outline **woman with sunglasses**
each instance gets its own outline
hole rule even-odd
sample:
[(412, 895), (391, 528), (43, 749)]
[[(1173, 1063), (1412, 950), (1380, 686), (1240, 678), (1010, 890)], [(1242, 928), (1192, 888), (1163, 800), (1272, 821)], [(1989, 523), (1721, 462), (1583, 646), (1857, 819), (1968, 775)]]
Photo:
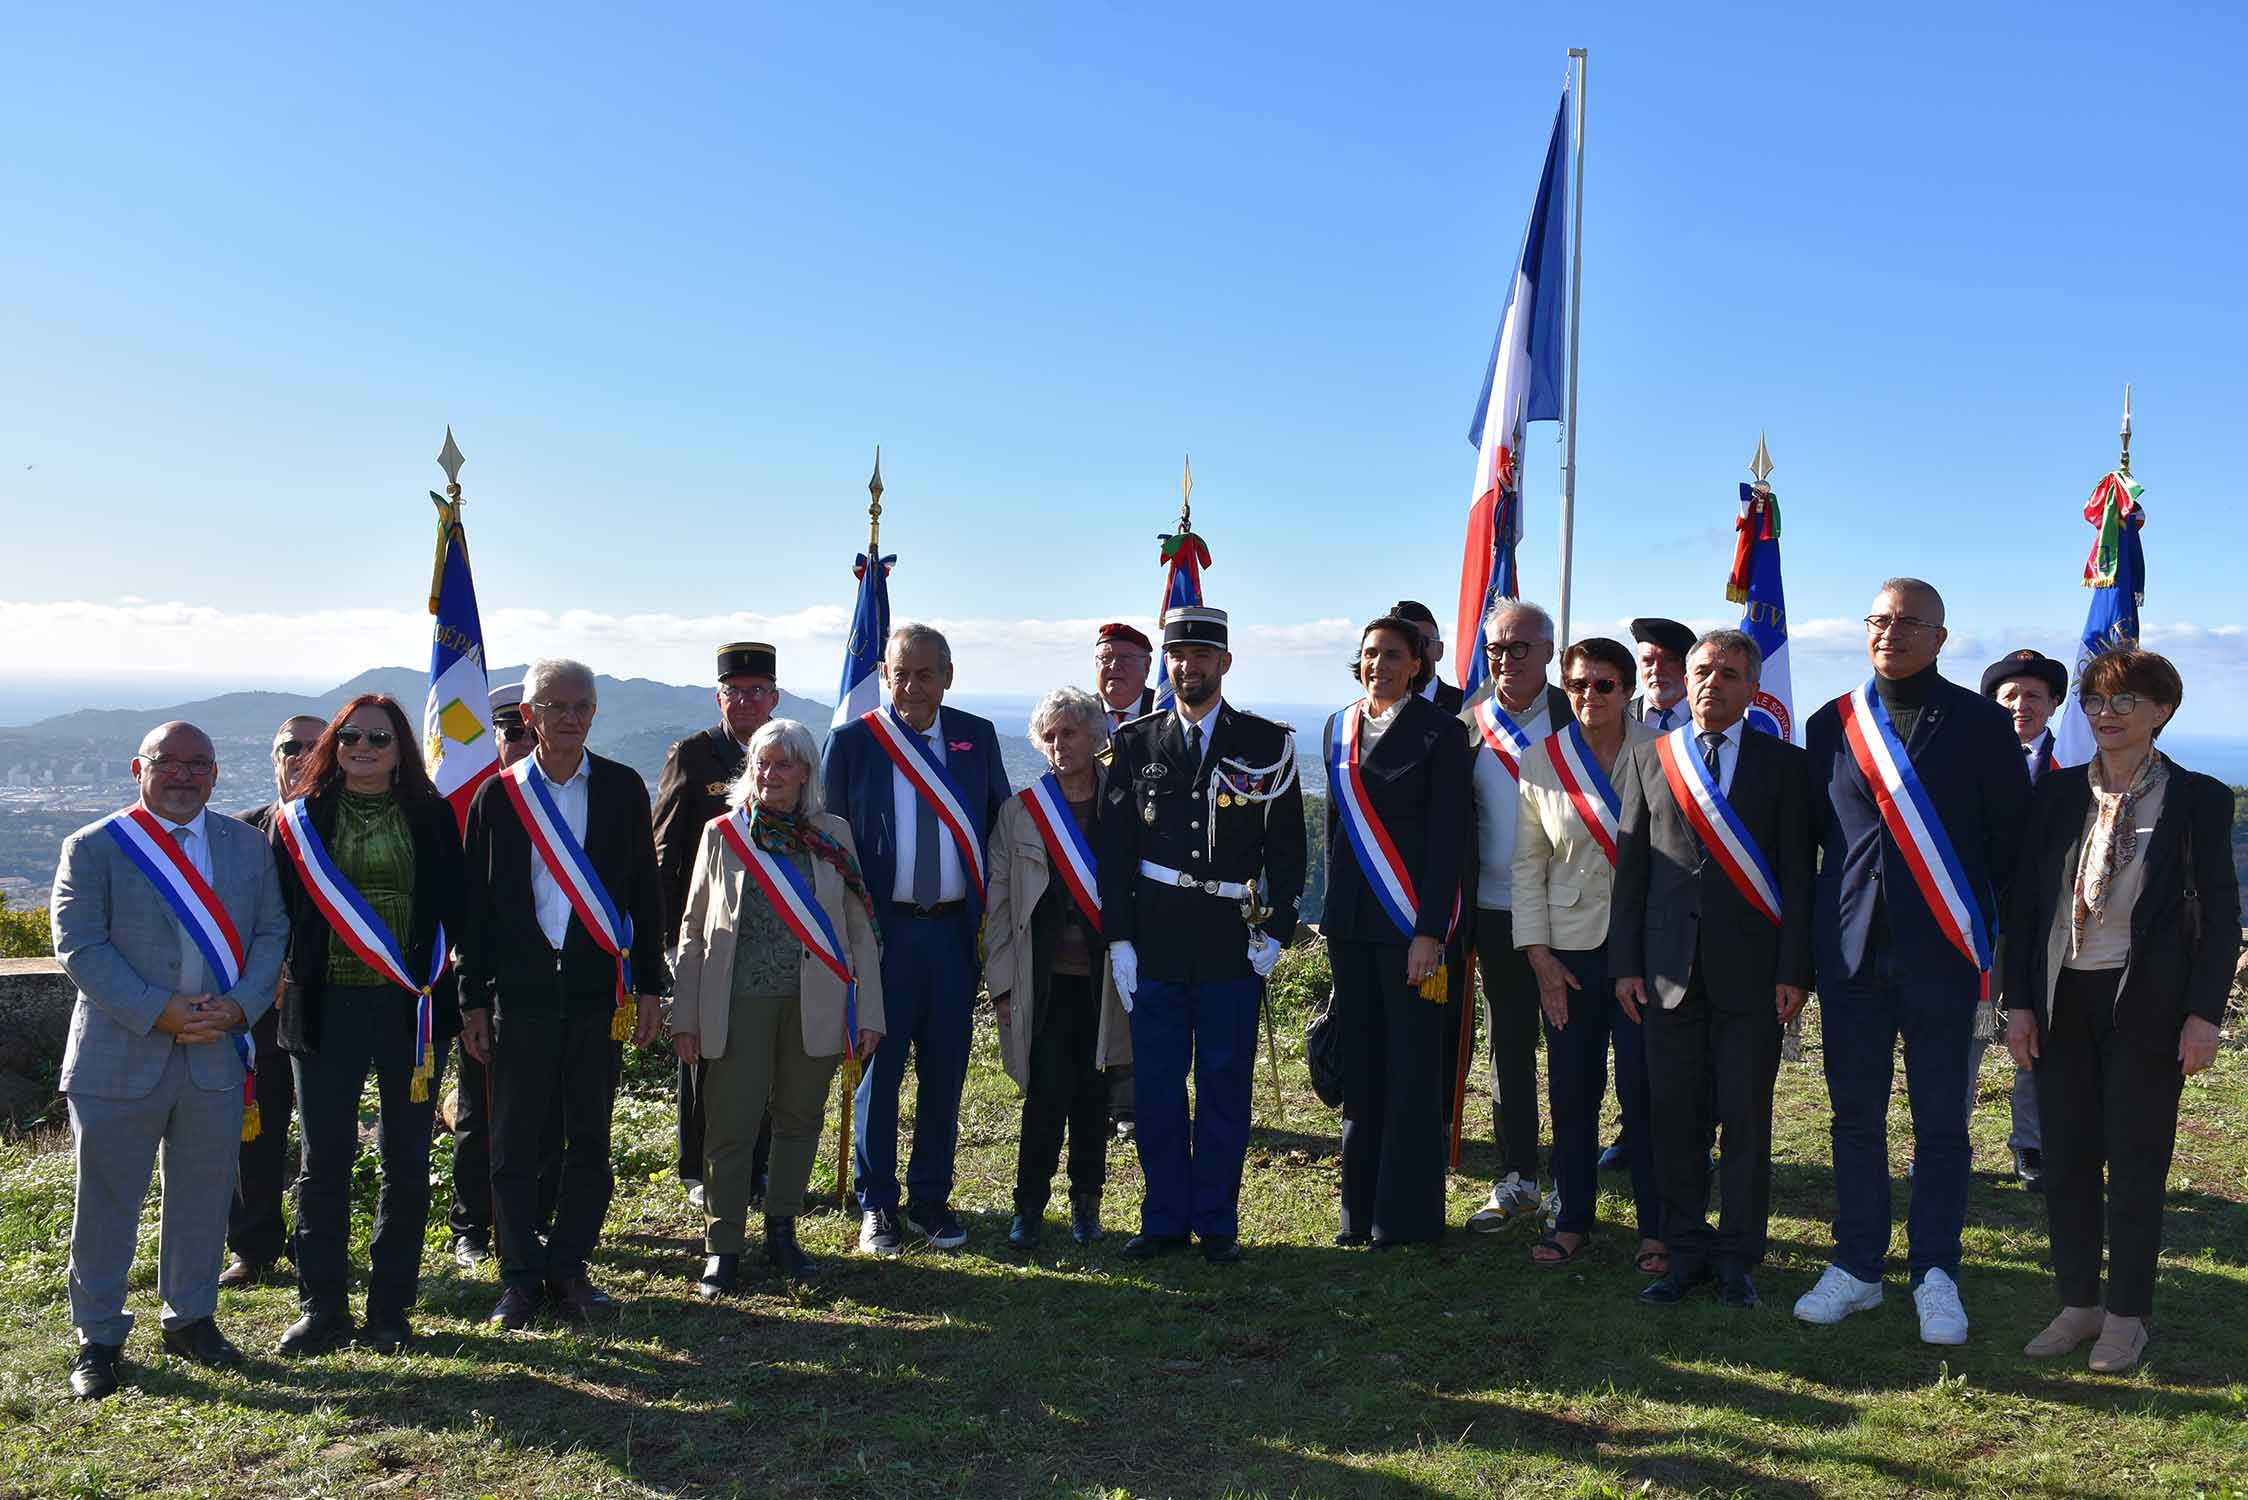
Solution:
[(1434, 667), (1416, 625), (1394, 615), (1368, 622), (1350, 668), (1364, 696), (1331, 718), (1322, 740), (1329, 781), (1327, 879), (1322, 925), (1329, 944), (1344, 1062), (1340, 1231), (1335, 1243), (1384, 1250), (1399, 1244), (1438, 1241), (1444, 1230), (1444, 1091), (1438, 1086), (1446, 989), (1442, 949), (1459, 916), (1461, 860), (1470, 822), (1469, 768), (1456, 719), (1419, 695)]
[(1560, 1205), (1556, 1226), (1530, 1249), (1534, 1264), (1553, 1268), (1574, 1262), (1591, 1242), (1598, 1199), (1599, 1120), (1607, 1084), (1611, 1040), (1639, 1237), (1635, 1265), (1641, 1274), (1661, 1277), (1670, 1267), (1661, 1233), (1661, 1196), (1655, 1172), (1644, 1033), (1613, 996), (1605, 957), (1613, 883), (1618, 796), (1610, 779), (1628, 746), (1657, 738), (1656, 732), (1626, 712), (1637, 663), (1629, 650), (1616, 640), (1596, 636), (1571, 645), (1562, 657), (1562, 683), (1573, 717), (1523, 757), (1513, 866), (1514, 940), (1536, 974), (1547, 1048), (1554, 1169)]
[[(362, 1345), (394, 1353), (408, 1342), (430, 1196), (428, 1161), (439, 1065), (446, 1041), (461, 1029), (451, 971), (429, 987), (431, 1036), (418, 1048), (419, 994), (464, 917), (463, 862), (457, 820), (426, 774), (412, 723), (394, 698), (364, 693), (348, 702), (321, 733), (295, 774), (270, 834), (291, 927), (283, 975), (279, 1044), (292, 1055), (303, 1141), (294, 1241), (301, 1316), (282, 1337), (280, 1353), (305, 1356), (334, 1350), (356, 1337), (347, 1303), (352, 1180), (359, 1151), (359, 1102), (370, 1070), (378, 1081), (382, 1180), (376, 1210)], [(387, 944), (418, 988), (410, 991), (380, 963)]]
[[(2064, 1355), (2092, 1339), (2091, 1370), (2116, 1374), (2134, 1367), (2143, 1353), (2160, 1246), (2164, 1188), (2175, 1141), (2184, 1078), (2211, 1066), (2239, 947), (2239, 892), (2231, 855), (2232, 793), (2222, 782), (2178, 766), (2153, 745), (2182, 700), (2183, 682), (2171, 662), (2154, 653), (2127, 648), (2097, 656), (2081, 672), (2079, 690), (2097, 750), (2090, 764), (2048, 772), (2038, 780), (2020, 866), (2011, 887), (2004, 953), (2009, 1046), (2018, 1065), (2034, 1069), (2043, 1138), (2045, 1196), (2059, 1313), (2024, 1349), (2034, 1358)], [(2106, 1298), (2099, 1295), (2104, 1221), (2107, 1258)]]

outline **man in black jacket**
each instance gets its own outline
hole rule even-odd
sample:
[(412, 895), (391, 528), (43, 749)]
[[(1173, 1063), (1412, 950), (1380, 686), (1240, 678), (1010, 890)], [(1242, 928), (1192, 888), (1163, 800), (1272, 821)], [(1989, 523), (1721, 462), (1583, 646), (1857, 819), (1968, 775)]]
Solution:
[[(1762, 654), (1753, 637), (1722, 629), (1701, 637), (1686, 657), (1691, 725), (1630, 749), (1615, 779), (1621, 805), (1608, 954), (1617, 1000), (1645, 1029), (1653, 1137), (1670, 1269), (1640, 1294), (1649, 1303), (1675, 1303), (1694, 1287), (1715, 1278), (1727, 1306), (1757, 1306), (1751, 1274), (1765, 1253), (1770, 1204), (1772, 1107), (1783, 1025), (1804, 1005), (1811, 977), (1811, 800), (1807, 758), (1796, 746), (1748, 727), (1744, 716), (1761, 674)], [(1723, 1133), (1719, 1227), (1710, 1228), (1707, 1143), (1714, 1123)]]
[[(716, 699), (722, 722), (672, 745), (659, 779), (653, 825), (667, 913), (666, 952), (676, 953), (695, 856), (706, 824), (728, 811), (727, 793), (746, 765), (748, 741), (772, 716), (778, 701), (776, 648), (763, 642), (737, 642), (718, 648)], [(702, 1208), (703, 1106), (700, 1092), (706, 1065), (680, 1063), (677, 1076), (678, 1139), (677, 1172), (698, 1212)], [(771, 1138), (769, 1117), (761, 1126), (754, 1154), (752, 1208), (761, 1202)]]
[[(524, 712), (538, 739), (534, 755), (480, 787), (471, 807), (465, 838), (468, 909), (460, 946), (464, 1046), (488, 1063), (492, 1106), (492, 1181), (504, 1292), (491, 1321), (514, 1330), (527, 1326), (545, 1301), (566, 1319), (579, 1320), (613, 1306), (585, 1274), (613, 1192), (609, 1126), (621, 1056), (614, 1027), (630, 996), (635, 1045), (652, 1042), (669, 976), (662, 944), (665, 916), (645, 784), (633, 770), (584, 749), (598, 705), (593, 672), (578, 662), (549, 658), (534, 664), (524, 680)], [(559, 1092), (563, 1113), (563, 1171), (550, 1234), (542, 1241), (537, 1231), (537, 1181), (549, 1102)]]

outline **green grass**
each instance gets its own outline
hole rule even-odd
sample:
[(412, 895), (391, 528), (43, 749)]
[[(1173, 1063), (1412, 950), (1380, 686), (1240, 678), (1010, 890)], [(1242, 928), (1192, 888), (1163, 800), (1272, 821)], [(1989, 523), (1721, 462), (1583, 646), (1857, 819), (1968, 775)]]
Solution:
[[(1532, 1269), (1523, 1231), (1381, 1256), (1334, 1250), (1338, 1126), (1290, 1064), (1281, 1120), (1263, 1078), (1244, 1195), (1245, 1264), (1223, 1272), (1182, 1257), (1139, 1269), (1117, 1259), (1122, 1234), (1081, 1252), (1053, 1222), (1045, 1252), (1025, 1262), (1003, 1250), (1019, 1110), (985, 1029), (964, 1108), (958, 1204), (972, 1231), (968, 1251), (876, 1263), (852, 1255), (856, 1221), (830, 1210), (806, 1218), (802, 1238), (830, 1271), (816, 1289), (790, 1292), (760, 1274), (736, 1303), (707, 1308), (692, 1296), (700, 1245), (668, 1162), (669, 1102), (660, 1068), (638, 1067), (619, 1108), (620, 1187), (595, 1275), (624, 1305), (612, 1328), (508, 1335), (483, 1324), (497, 1287), (444, 1259), (440, 1190), (413, 1352), (285, 1362), (266, 1352), (294, 1314), (292, 1289), (276, 1284), (222, 1297), (221, 1323), (254, 1359), (244, 1373), (215, 1374), (157, 1353), (151, 1212), (135, 1279), (134, 1381), (117, 1399), (89, 1407), (70, 1400), (64, 1279), (72, 1172), (53, 1133), (0, 1146), (0, 1497), (777, 1495), (1844, 1496), (2248, 1497), (2248, 1054), (2232, 1049), (2187, 1092), (2149, 1360), (2123, 1379), (2018, 1354), (2051, 1310), (2041, 1206), (2004, 1175), (2005, 1075), (1995, 1054), (1985, 1072), (1963, 1290), (1975, 1333), (1963, 1350), (1922, 1347), (1899, 1275), (1883, 1308), (1828, 1330), (1797, 1325), (1786, 1310), (1824, 1264), (1830, 1183), (1814, 1021), (1804, 1063), (1782, 1067), (1774, 1240), (1759, 1312), (1637, 1307), (1627, 1203), (1611, 1193), (1595, 1250), (1566, 1272)], [(1449, 1207), (1458, 1224), (1482, 1197), (1490, 1164), (1486, 1101)], [(1112, 1148), (1108, 1224), (1131, 1225), (1141, 1185), (1130, 1150)], [(1891, 1114), (1901, 1215), (1906, 1133), (1901, 1097)], [(1324, 982), (1293, 955), (1291, 996)], [(832, 1129), (819, 1182), (833, 1201)], [(361, 1182), (361, 1260), (373, 1177)]]

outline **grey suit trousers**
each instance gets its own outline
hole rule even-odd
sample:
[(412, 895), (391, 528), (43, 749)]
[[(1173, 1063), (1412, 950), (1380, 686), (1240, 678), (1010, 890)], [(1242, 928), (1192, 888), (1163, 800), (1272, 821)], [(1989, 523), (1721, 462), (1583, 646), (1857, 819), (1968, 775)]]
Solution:
[(240, 1087), (204, 1089), (191, 1079), (184, 1047), (175, 1046), (154, 1089), (136, 1100), (67, 1093), (76, 1161), (76, 1192), (68, 1275), (70, 1313), (83, 1341), (122, 1346), (135, 1321), (125, 1309), (128, 1278), (137, 1244), (139, 1222), (152, 1170), (161, 1160), (162, 1182), (158, 1282), (166, 1329), (213, 1315), (238, 1164), (243, 1111)]

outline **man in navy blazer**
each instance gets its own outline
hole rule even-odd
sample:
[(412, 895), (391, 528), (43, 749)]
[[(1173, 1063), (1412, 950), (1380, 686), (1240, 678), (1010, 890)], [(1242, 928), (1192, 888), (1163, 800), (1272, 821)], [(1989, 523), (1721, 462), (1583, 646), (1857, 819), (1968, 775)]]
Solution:
[[(959, 1247), (967, 1236), (951, 1209), (958, 1110), (970, 1053), (982, 906), (982, 853), (997, 815), (1011, 792), (991, 722), (941, 704), (954, 670), (945, 636), (929, 626), (906, 622), (891, 631), (881, 669), (887, 700), (881, 708), (835, 731), (827, 746), (823, 788), (826, 810), (848, 821), (883, 938), (883, 986), (889, 1029), (859, 1084), (854, 1103), (854, 1176), (862, 1214), (861, 1250), (880, 1255), (899, 1254), (906, 1226), (945, 1250)], [(902, 1206), (897, 1166), (898, 1094), (911, 1047), (918, 1086), (913, 1145)], [(975, 850), (969, 858), (923, 786), (938, 788), (956, 802)], [(918, 777), (901, 771), (894, 755), (910, 757)], [(919, 737), (929, 755), (914, 752), (908, 737)]]
[[(1806, 1322), (1831, 1323), (1879, 1303), (1892, 1225), (1886, 1121), (1894, 1051), (1901, 1035), (1914, 1136), (1914, 1168), (1907, 1228), (1911, 1283), (1925, 1343), (1963, 1344), (1968, 1327), (1956, 1284), (1971, 1159), (1961, 1096), (1982, 976), (1940, 923), (1852, 748), (1838, 700), (1814, 713), (1806, 729), (1822, 863), (1814, 887), (1812, 939), (1830, 1098), (1836, 1199), (1832, 1264), (1794, 1310)], [(1985, 924), (1994, 933), (2001, 889), (2013, 874), (2032, 788), (2009, 716), (1976, 692), (1941, 678), (1936, 660), (1946, 638), (1943, 601), (1931, 584), (1900, 577), (1883, 584), (1866, 621), (1874, 703), (1890, 722)]]

